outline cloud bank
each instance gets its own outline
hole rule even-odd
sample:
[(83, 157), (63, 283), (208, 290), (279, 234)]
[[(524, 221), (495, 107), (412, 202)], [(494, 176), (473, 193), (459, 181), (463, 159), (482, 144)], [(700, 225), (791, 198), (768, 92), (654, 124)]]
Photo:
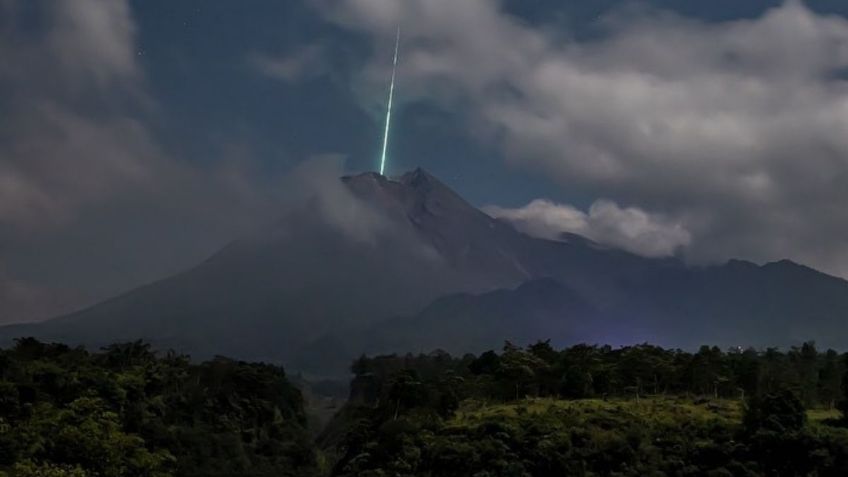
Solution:
[(570, 205), (559, 204), (543, 199), (538, 199), (520, 208), (504, 208), (496, 206), (489, 206), (482, 208), (490, 216), (508, 221), (520, 230), (532, 236), (554, 240), (562, 239), (564, 233), (578, 234), (601, 244), (629, 251), (636, 254), (648, 257), (666, 257), (675, 255), (681, 248), (687, 246), (691, 240), (691, 234), (678, 223), (673, 223), (663, 217), (657, 216), (635, 207), (622, 208), (614, 202), (607, 200), (599, 200), (593, 203), (586, 213)]
[(734, 255), (763, 261), (787, 256), (848, 277), (848, 210), (843, 205), (848, 199), (848, 20), (816, 14), (799, 1), (789, 1), (755, 19), (708, 23), (648, 8), (635, 8), (600, 19), (591, 39), (577, 41), (552, 26), (525, 24), (501, 10), (499, 2), (438, 0), (345, 0), (336, 2), (313, 0), (326, 17), (346, 28), (370, 35), (377, 46), (356, 87), (377, 99), (387, 73), (386, 50), (397, 24), (402, 24), (404, 56), (400, 76), (406, 101), (434, 101), (449, 109), (466, 111), (469, 131), (483, 141), (500, 145), (508, 162), (556, 179), (562, 186), (662, 213), (692, 233), (686, 256), (693, 261), (723, 260)]

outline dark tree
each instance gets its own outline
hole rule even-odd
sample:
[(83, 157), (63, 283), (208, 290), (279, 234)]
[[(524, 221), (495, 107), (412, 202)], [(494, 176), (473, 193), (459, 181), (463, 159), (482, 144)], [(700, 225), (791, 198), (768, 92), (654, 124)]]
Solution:
[(752, 396), (747, 400), (744, 418), (744, 424), (747, 431), (754, 432), (762, 430), (780, 433), (800, 431), (806, 422), (806, 411), (802, 402), (792, 391), (785, 389), (760, 396)]
[(840, 399), (841, 395), (842, 368), (839, 356), (836, 351), (829, 349), (822, 359), (823, 362), (818, 372), (818, 400), (829, 409), (833, 409), (837, 404)]
[(844, 357), (844, 372), (842, 380), (842, 393), (841, 400), (839, 404), (839, 408), (843, 415), (843, 420), (848, 421), (848, 353)]
[(790, 362), (792, 363), (797, 383), (797, 388), (798, 396), (806, 406), (811, 406), (816, 402), (818, 389), (817, 390), (818, 374), (818, 354), (814, 342), (806, 342), (799, 348), (793, 346), (789, 353)]

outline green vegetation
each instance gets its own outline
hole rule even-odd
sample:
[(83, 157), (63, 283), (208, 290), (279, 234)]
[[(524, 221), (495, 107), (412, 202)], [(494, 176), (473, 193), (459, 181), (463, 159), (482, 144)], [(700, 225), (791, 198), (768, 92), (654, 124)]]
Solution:
[(171, 352), (157, 357), (143, 342), (113, 345), (97, 353), (25, 339), (9, 350), (0, 351), (0, 475), (12, 477), (353, 476), (479, 477), (494, 476), (848, 476), (848, 427), (843, 426), (848, 380), (846, 358), (831, 350), (820, 354), (811, 343), (782, 353), (777, 350), (725, 352), (705, 346), (695, 354), (645, 345), (617, 349), (582, 345), (556, 351), (545, 341), (523, 348), (507, 343), (502, 351), (455, 358), (439, 351), (426, 355), (363, 357), (354, 362), (350, 398), (314, 442), (307, 429), (303, 397), (279, 367), (217, 358), (199, 365)]
[(47, 477), (306, 476), (316, 474), (316, 454), (304, 428), (305, 420), (301, 395), (287, 380), (281, 367), (243, 363), (221, 358), (201, 364), (191, 364), (186, 357), (171, 353), (159, 358), (142, 342), (113, 345), (96, 354), (62, 345), (49, 345), (25, 338), (12, 349), (0, 352), (0, 474), (18, 477)]
[(350, 401), (324, 433), (320, 442), (325, 449), (339, 452), (333, 476), (559, 476), (563, 475), (670, 476), (848, 475), (848, 430), (837, 425), (839, 412), (832, 408), (839, 399), (843, 365), (836, 352), (817, 353), (812, 342), (783, 354), (774, 349), (724, 352), (706, 346), (694, 354), (646, 345), (618, 349), (582, 345), (559, 351), (542, 342), (523, 349), (507, 343), (501, 354), (492, 352), (455, 359), (443, 353), (419, 356), (360, 358), (351, 369), (355, 372)]

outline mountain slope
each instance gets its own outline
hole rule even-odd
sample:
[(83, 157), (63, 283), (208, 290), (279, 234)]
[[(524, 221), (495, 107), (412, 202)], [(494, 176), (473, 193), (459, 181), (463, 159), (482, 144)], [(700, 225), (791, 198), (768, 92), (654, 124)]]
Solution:
[(603, 320), (601, 314), (577, 293), (551, 278), (542, 278), (527, 281), (514, 289), (501, 289), (480, 294), (458, 293), (439, 298), (417, 313), (393, 318), (370, 325), (329, 333), (305, 348), (292, 364), (299, 369), (322, 364), (321, 372), (330, 373), (346, 367), (353, 357), (363, 354), (374, 355), (394, 353), (426, 353), (438, 349), (457, 355), (480, 352), (501, 347), (505, 341), (523, 344), (550, 339), (557, 345), (601, 337), (594, 333)]
[[(285, 361), (301, 346), (337, 327), (366, 324), (402, 313), (412, 313), (440, 295), (462, 291), (480, 291), (518, 283), (529, 276), (506, 259), (492, 260), (484, 236), (493, 227), (510, 237), (518, 235), (508, 226), (497, 222), (477, 210), (422, 170), (392, 181), (372, 173), (342, 179), (343, 195), (327, 198), (319, 195), (286, 214), (278, 223), (250, 237), (235, 241), (192, 270), (142, 287), (82, 311), (40, 324), (6, 327), (0, 333), (7, 338), (30, 334), (49, 339), (98, 345), (118, 340), (145, 338), (160, 346), (170, 346), (202, 356), (226, 354), (253, 359)], [(346, 230), (350, 218), (370, 224), (362, 230)]]

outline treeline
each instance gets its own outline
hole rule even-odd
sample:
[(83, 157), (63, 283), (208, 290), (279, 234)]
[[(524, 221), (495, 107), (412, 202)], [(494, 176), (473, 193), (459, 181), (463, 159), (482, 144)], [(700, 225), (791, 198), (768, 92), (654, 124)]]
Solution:
[(351, 399), (318, 441), (326, 451), (338, 453), (332, 476), (516, 476), (605, 475), (628, 476), (848, 476), (848, 431), (834, 413), (829, 422), (809, 423), (805, 407), (838, 405), (847, 412), (845, 398), (848, 385), (844, 356), (832, 351), (818, 352), (812, 343), (785, 351), (723, 350), (706, 346), (694, 354), (647, 345), (618, 348), (579, 345), (558, 351), (545, 341), (523, 348), (507, 343), (501, 352), (455, 358), (440, 352), (423, 355), (363, 357), (354, 362)]
[(20, 477), (61, 477), (276, 476), (307, 476), (316, 474), (316, 453), (306, 430), (301, 393), (289, 383), (282, 369), (273, 365), (244, 363), (222, 358), (195, 365), (185, 356), (169, 353), (159, 357), (141, 342), (114, 345), (95, 353), (58, 344), (45, 344), (32, 339), (20, 339), (12, 349), (0, 350), (0, 475)]
[(793, 391), (807, 407), (818, 406), (832, 408), (838, 405), (844, 393), (843, 384), (848, 356), (830, 350), (819, 352), (812, 341), (784, 352), (772, 347), (763, 351), (735, 349), (723, 351), (717, 347), (704, 346), (694, 353), (645, 344), (618, 348), (593, 345), (577, 345), (557, 351), (547, 340), (522, 348), (507, 342), (500, 353), (489, 351), (478, 356), (467, 355), (457, 359), (439, 351), (426, 355), (362, 357), (353, 363), (352, 397), (369, 402), (375, 400), (389, 382), (420, 378), (439, 381), (456, 394), (456, 399), (477, 398), (505, 401), (531, 396), (579, 399), (597, 397), (638, 397), (648, 395), (684, 395), (720, 398), (742, 398), (787, 389)]

